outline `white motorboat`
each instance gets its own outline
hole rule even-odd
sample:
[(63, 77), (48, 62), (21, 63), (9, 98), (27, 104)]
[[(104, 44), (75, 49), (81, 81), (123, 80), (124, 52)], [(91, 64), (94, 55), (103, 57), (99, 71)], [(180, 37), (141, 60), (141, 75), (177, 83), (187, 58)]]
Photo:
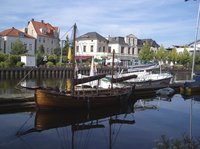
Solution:
[[(154, 74), (147, 72), (135, 72), (134, 75), (135, 73), (138, 77), (137, 78), (124, 81), (125, 83), (137, 85), (153, 85), (158, 84), (156, 85), (163, 84), (169, 84), (173, 76), (172, 75), (168, 73), (164, 73)], [(128, 75), (127, 73), (126, 75)]]

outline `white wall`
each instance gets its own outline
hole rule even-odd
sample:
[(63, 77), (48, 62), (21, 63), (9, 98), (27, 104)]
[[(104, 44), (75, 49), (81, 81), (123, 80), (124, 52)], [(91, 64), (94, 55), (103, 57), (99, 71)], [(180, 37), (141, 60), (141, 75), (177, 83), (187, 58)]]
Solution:
[[(92, 56), (96, 57), (107, 56), (108, 46), (107, 42), (101, 41), (101, 42), (96, 39), (94, 40), (86, 40), (76, 41), (76, 55)], [(91, 47), (93, 44), (93, 52), (91, 52)], [(86, 50), (84, 53), (84, 46), (86, 46)], [(105, 47), (105, 52), (103, 52), (103, 47)], [(101, 52), (97, 51), (100, 49), (98, 48), (101, 48)], [(79, 47), (78, 49), (78, 53), (77, 50), (77, 46)]]
[(36, 66), (36, 63), (35, 56), (21, 56), (21, 62), (25, 63), (25, 66), (29, 66), (32, 67)]
[(30, 22), (27, 28), (28, 28), (28, 34), (36, 38), (36, 50), (41, 46), (39, 45), (43, 45), (45, 52), (50, 53), (56, 48), (60, 47), (59, 40), (59, 32), (55, 33), (57, 34), (56, 36), (51, 38), (52, 37), (39, 36), (35, 30), (33, 25), (32, 22)]
[(22, 43), (27, 45), (27, 50), (28, 50), (27, 54), (31, 55), (35, 55), (35, 49), (34, 51), (35, 47), (35, 39), (31, 38), (26, 38), (12, 37), (5, 36), (3, 37), (6, 42), (6, 52), (7, 54), (11, 52), (12, 44), (14, 44), (17, 39), (19, 39)]

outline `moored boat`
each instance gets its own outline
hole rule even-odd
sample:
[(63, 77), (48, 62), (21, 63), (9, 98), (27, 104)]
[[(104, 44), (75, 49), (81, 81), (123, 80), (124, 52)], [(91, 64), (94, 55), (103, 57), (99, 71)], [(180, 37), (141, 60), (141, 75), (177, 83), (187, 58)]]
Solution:
[(188, 81), (190, 82), (185, 82), (180, 88), (180, 92), (181, 94), (191, 96), (192, 95), (196, 95), (200, 94), (200, 82), (198, 81)]
[(35, 96), (36, 103), (39, 108), (41, 109), (46, 108), (44, 109), (61, 108), (84, 108), (88, 109), (100, 107), (105, 107), (115, 105), (119, 105), (126, 102), (133, 91), (132, 92), (132, 87), (116, 88), (112, 88), (114, 87), (104, 89), (98, 88), (98, 86), (95, 88), (85, 88), (77, 87), (76, 85), (101, 79), (102, 78), (106, 76), (102, 74), (88, 77), (81, 78), (77, 78), (75, 70), (76, 70), (75, 65), (75, 49), (76, 25), (75, 23), (73, 34), (74, 34), (73, 41), (73, 45), (72, 49), (74, 49), (72, 53), (72, 70), (74, 70), (72, 75), (71, 86), (68, 91), (60, 91), (59, 89), (45, 88), (40, 88), (36, 89)]

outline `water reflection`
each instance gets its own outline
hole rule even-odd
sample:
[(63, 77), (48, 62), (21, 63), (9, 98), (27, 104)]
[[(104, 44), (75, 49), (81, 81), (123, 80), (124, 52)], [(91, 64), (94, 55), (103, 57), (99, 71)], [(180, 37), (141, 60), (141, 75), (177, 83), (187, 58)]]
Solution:
[[(68, 128), (70, 127), (71, 132), (67, 132), (65, 133), (71, 134), (71, 139), (66, 141), (70, 141), (71, 140), (71, 148), (78, 148), (77, 144), (81, 145), (78, 143), (79, 139), (78, 134), (82, 133), (82, 136), (84, 132), (84, 136), (84, 137), (88, 136), (85, 133), (89, 133), (88, 129), (94, 131), (94, 129), (105, 129), (105, 127), (109, 127), (105, 130), (108, 131), (106, 135), (108, 135), (108, 141), (109, 143), (107, 148), (111, 149), (116, 136), (114, 137), (111, 135), (115, 134), (116, 128), (116, 126), (113, 130), (113, 125), (131, 125), (135, 124), (135, 120), (133, 115), (131, 116), (129, 115), (134, 114), (134, 110), (132, 106), (135, 104), (133, 103), (124, 107), (114, 107), (98, 109), (99, 110), (85, 111), (81, 110), (75, 111), (39, 111), (41, 110), (36, 111), (34, 123), (34, 127), (25, 131), (23, 127), (15, 134), (19, 137), (22, 137), (35, 132), (42, 132), (51, 129), (55, 129), (57, 130), (63, 128)], [(82, 147), (80, 146), (80, 148), (84, 148)]]
[[(181, 137), (184, 133), (189, 135), (190, 133), (194, 137), (200, 136), (199, 129), (200, 131), (200, 120), (199, 116), (200, 112), (199, 102), (199, 98), (193, 98), (196, 100), (192, 100), (192, 116), (190, 113), (190, 107), (191, 99), (187, 98), (183, 98), (180, 94), (176, 94), (169, 100), (158, 97), (139, 98), (125, 107), (117, 107), (88, 111), (41, 111), (0, 115), (0, 131), (2, 132), (0, 136), (0, 148), (12, 149), (13, 148), (35, 148), (39, 149), (48, 148), (64, 149), (65, 148), (115, 148), (115, 149), (122, 148), (137, 148), (146, 149), (153, 148), (155, 140), (159, 139), (163, 135), (177, 138)], [(190, 120), (193, 120), (190, 126)], [(190, 119), (191, 115), (192, 119)]]

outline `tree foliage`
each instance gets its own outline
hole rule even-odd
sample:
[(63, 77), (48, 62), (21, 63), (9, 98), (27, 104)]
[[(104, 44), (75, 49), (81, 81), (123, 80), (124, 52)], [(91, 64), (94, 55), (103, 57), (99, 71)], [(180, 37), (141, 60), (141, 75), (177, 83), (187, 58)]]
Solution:
[(165, 48), (161, 45), (160, 47), (155, 54), (155, 59), (160, 60), (158, 61), (165, 60), (166, 60), (166, 53)]
[(176, 61), (177, 63), (178, 59), (178, 54), (176, 49), (174, 47), (170, 52), (169, 50), (168, 56), (168, 60), (174, 63), (174, 65)]
[(185, 48), (182, 54), (181, 52), (179, 55), (179, 63), (180, 63), (185, 66), (189, 64), (191, 61), (191, 57), (189, 53)]
[(36, 62), (37, 66), (43, 65), (44, 63), (43, 58), (44, 60), (45, 53), (44, 46), (42, 45), (40, 45), (37, 50), (36, 53)]
[(11, 49), (11, 54), (16, 55), (21, 55), (26, 53), (27, 52), (26, 48), (23, 44), (21, 40), (17, 39), (13, 44), (12, 48)]
[(150, 42), (145, 42), (142, 48), (139, 53), (139, 57), (140, 59), (145, 61), (149, 61), (153, 59), (153, 51), (151, 51), (151, 47), (149, 43)]

